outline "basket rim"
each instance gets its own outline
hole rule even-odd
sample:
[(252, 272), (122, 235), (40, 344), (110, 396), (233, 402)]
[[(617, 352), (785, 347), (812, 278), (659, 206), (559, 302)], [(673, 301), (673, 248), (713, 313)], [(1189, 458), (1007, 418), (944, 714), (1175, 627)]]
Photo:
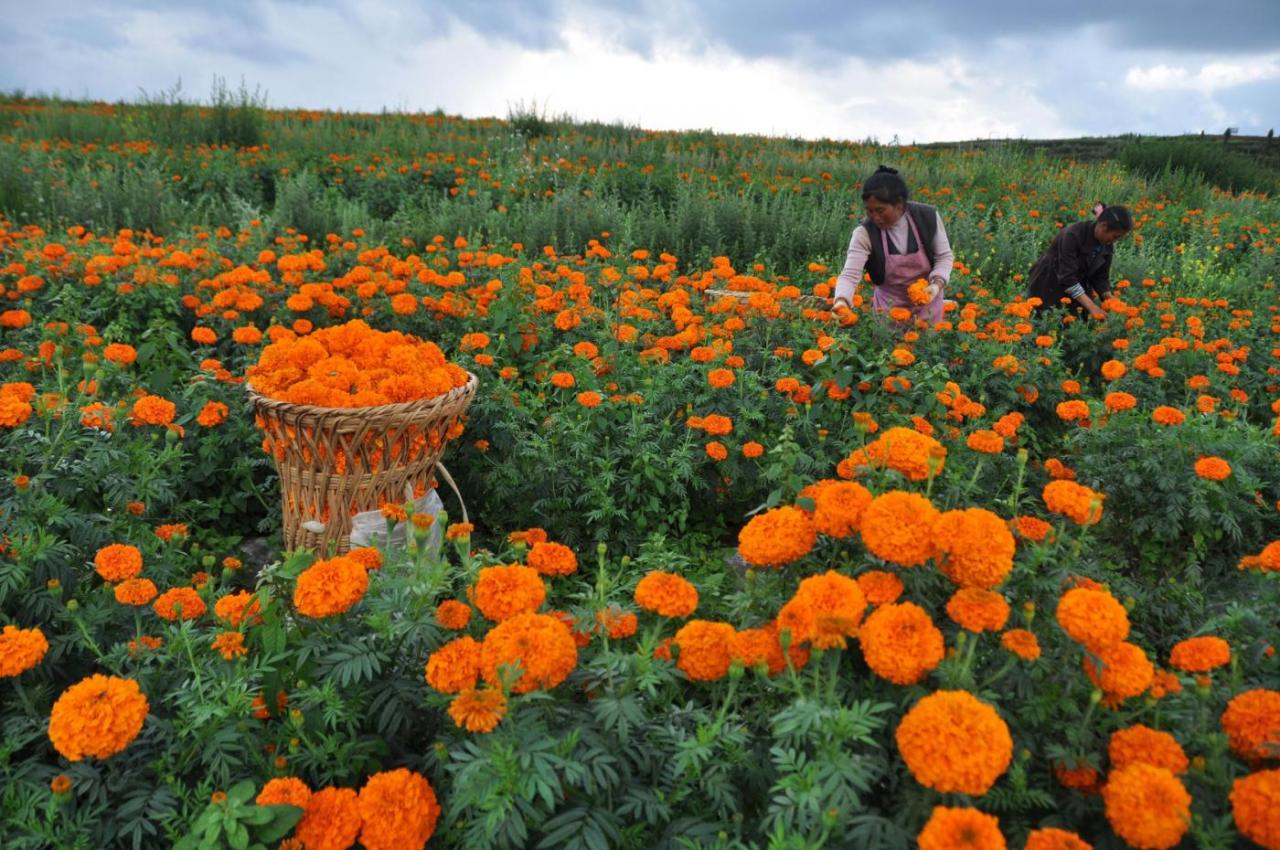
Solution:
[(247, 395), (254, 404), (295, 410), (305, 413), (312, 412), (316, 415), (346, 415), (365, 416), (378, 413), (392, 413), (411, 410), (425, 404), (441, 404), (472, 391), (478, 386), (478, 376), (469, 370), (465, 370), (468, 377), (467, 383), (453, 388), (446, 393), (429, 398), (410, 401), (360, 407), (329, 407), (294, 403), (272, 398), (258, 393), (247, 380), (244, 385)]

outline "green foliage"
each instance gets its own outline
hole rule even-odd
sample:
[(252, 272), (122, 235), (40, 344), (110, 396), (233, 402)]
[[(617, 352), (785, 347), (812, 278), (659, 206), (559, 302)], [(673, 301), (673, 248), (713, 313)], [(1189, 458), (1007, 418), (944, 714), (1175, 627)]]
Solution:
[(248, 779), (235, 784), (225, 794), (225, 799), (211, 803), (193, 822), (191, 831), (173, 845), (176, 850), (264, 850), (288, 836), (304, 811), (300, 808), (286, 805), (258, 806), (252, 802), (256, 792), (255, 784)]
[(1280, 175), (1272, 168), (1254, 159), (1230, 149), (1220, 142), (1180, 138), (1174, 139), (1144, 139), (1140, 137), (1118, 149), (1117, 159), (1128, 168), (1150, 179), (1158, 179), (1171, 175), (1181, 174), (1193, 180), (1203, 180), (1224, 190), (1274, 193), (1280, 186)]
[[(40, 628), (50, 644), (40, 663), (0, 686), (0, 812), (6, 848), (269, 847), (295, 826), (299, 809), (253, 805), (256, 789), (275, 776), (356, 790), (379, 772), (405, 767), (430, 780), (442, 807), (431, 846), (478, 848), (909, 848), (935, 805), (971, 804), (998, 815), (1011, 847), (1040, 825), (1070, 826), (1099, 848), (1118, 846), (1098, 799), (1063, 787), (1060, 767), (1085, 764), (1107, 773), (1109, 735), (1137, 722), (1174, 734), (1195, 762), (1183, 779), (1194, 800), (1189, 845), (1226, 848), (1238, 842), (1227, 795), (1249, 766), (1231, 752), (1219, 719), (1232, 696), (1276, 681), (1276, 576), (1237, 568), (1280, 536), (1276, 438), (1275, 200), (1212, 190), (1190, 169), (1150, 177), (1112, 162), (1073, 166), (1022, 146), (956, 151), (582, 125), (518, 105), (504, 122), (425, 114), (266, 113), (261, 96), (217, 83), (210, 105), (187, 103), (178, 88), (129, 106), (0, 99), (0, 287), (7, 303), (0, 324), (0, 624)], [(279, 551), (280, 483), (240, 383), (270, 338), (356, 318), (432, 340), (479, 379), (479, 391), (445, 456), (475, 528), (435, 551), (411, 531), (406, 549), (384, 548), (364, 594), (346, 613), (312, 620), (292, 603), (299, 579), (318, 556)], [(751, 569), (734, 546), (745, 523), (783, 505), (818, 511), (813, 482), (853, 475), (872, 492), (921, 492), (941, 511), (975, 508), (1051, 522), (1045, 537), (1020, 532), (1002, 595), (1012, 607), (1004, 627), (1031, 630), (1042, 652), (1036, 661), (1012, 656), (996, 631), (966, 632), (946, 613), (955, 588), (937, 563), (897, 570), (852, 535), (817, 534), (808, 554), (776, 569)], [(577, 571), (545, 579), (544, 610), (573, 623), (577, 662), (557, 687), (521, 694), (499, 681), (506, 712), (491, 732), (466, 732), (423, 674), (429, 658), (460, 637), (483, 642), (492, 625), (478, 608), (454, 631), (435, 612), (444, 599), (472, 603), (480, 569), (530, 560), (526, 539), (538, 529), (577, 554)], [(859, 180), (885, 159), (905, 169), (917, 198), (940, 208), (956, 251), (948, 329), (911, 334), (866, 309), (842, 320), (823, 309), (856, 219)], [(916, 684), (894, 685), (871, 671), (853, 629), (823, 651), (778, 638), (775, 670), (744, 666), (739, 640), (774, 623), (802, 580), (830, 572), (857, 577), (892, 570), (939, 631), (947, 656)], [(1180, 688), (1109, 705), (1080, 667), (1088, 656), (1055, 622), (1057, 600), (1079, 577), (1104, 582), (1129, 611), (1130, 639), (1160, 669), (1179, 640), (1206, 634), (1229, 640), (1233, 657), (1204, 684), (1179, 670)], [(901, 716), (933, 689), (966, 689), (996, 708), (1015, 742), (1008, 767), (986, 794), (969, 799), (924, 787), (909, 771), (894, 742)], [(1032, 315), (1016, 299), (1024, 273), (1062, 224), (1085, 216), (1095, 198), (1131, 204), (1142, 226), (1116, 253), (1116, 308), (1100, 323)], [(50, 711), (67, 686), (99, 672), (135, 680), (150, 703), (141, 734), (111, 759), (66, 761), (48, 739)], [(95, 552), (112, 542), (136, 545), (158, 590), (191, 587), (211, 610), (191, 621), (164, 621), (152, 606), (125, 606), (94, 568)], [(931, 431), (947, 460), (926, 479), (856, 458), (892, 427)], [(692, 618), (667, 619), (637, 605), (636, 584), (653, 569), (685, 576), (700, 595)], [(693, 618), (732, 626), (725, 673), (709, 682), (689, 675), (698, 648), (671, 642)], [(1052, 475), (1069, 475), (1104, 494), (1103, 521), (1083, 528), (1048, 510), (1042, 494)], [(174, 422), (151, 425), (130, 415), (141, 393), (173, 402)], [(217, 603), (235, 592), (253, 595), (261, 610), (234, 625)], [(1201, 455), (1227, 460), (1233, 473), (1219, 482), (1195, 475)], [(985, 454), (969, 437), (1000, 427), (1003, 450)], [(1183, 425), (1153, 425), (1156, 405), (1182, 409)], [(1084, 401), (1086, 422), (1064, 422), (1058, 404)], [(1132, 393), (1134, 410), (1109, 412), (1107, 392)], [(1100, 366), (1112, 358), (1128, 365), (1124, 377), (1104, 382)], [(132, 363), (106, 356), (111, 342), (134, 347)], [(635, 634), (608, 622), (633, 614)]]

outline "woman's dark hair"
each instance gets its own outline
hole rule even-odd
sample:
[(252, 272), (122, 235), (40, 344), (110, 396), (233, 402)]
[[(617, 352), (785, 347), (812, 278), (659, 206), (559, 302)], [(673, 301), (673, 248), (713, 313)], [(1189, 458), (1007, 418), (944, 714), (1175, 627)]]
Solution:
[(1134, 225), (1131, 213), (1127, 207), (1119, 205), (1108, 205), (1098, 215), (1098, 221), (1104, 224), (1107, 229), (1113, 231), (1128, 232), (1132, 230)]
[(873, 197), (884, 203), (891, 204), (905, 203), (908, 199), (909, 195), (907, 184), (899, 174), (897, 170), (882, 165), (864, 182), (862, 190), (862, 198), (864, 202)]

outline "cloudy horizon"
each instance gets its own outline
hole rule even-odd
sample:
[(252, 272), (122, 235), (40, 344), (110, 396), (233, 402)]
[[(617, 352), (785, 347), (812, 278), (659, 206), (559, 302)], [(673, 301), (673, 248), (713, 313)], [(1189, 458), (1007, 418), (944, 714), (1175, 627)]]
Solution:
[(902, 0), (893, 6), (806, 0), (791, 3), (654, 0), (623, 4), (604, 0), (505, 0), (335, 3), (330, 0), (230, 0), (218, 4), (153, 0), (103, 0), (89, 8), (0, 1), (8, 26), (0, 35), (0, 90), (113, 102), (160, 94), (180, 80), (187, 100), (207, 100), (215, 77), (263, 91), (270, 107), (359, 111), (444, 112), (469, 117), (504, 116), (521, 108), (655, 130), (698, 129), (807, 138), (920, 142), (989, 138), (1055, 138), (1125, 134), (1220, 133), (1229, 126), (1246, 135), (1264, 135), (1280, 121), (1280, 6), (1272, 0), (1231, 0), (1214, 5), (1157, 2), (1045, 4), (992, 0), (965, 4)]

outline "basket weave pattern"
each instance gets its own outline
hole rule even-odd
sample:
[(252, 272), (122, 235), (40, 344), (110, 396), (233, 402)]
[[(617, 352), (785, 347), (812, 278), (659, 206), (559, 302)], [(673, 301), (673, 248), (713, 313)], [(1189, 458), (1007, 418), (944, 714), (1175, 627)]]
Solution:
[[(325, 555), (332, 544), (339, 555), (350, 549), (351, 517), (357, 513), (378, 509), (384, 502), (403, 503), (407, 496), (427, 487), (436, 464), (474, 396), (477, 385), (477, 377), (470, 372), (467, 384), (430, 399), (362, 408), (332, 408), (295, 404), (264, 397), (249, 389), (257, 424), (264, 434), (264, 447), (276, 462), (281, 488), (285, 550), (304, 548)], [(323, 531), (308, 530), (306, 524), (323, 523)]]

